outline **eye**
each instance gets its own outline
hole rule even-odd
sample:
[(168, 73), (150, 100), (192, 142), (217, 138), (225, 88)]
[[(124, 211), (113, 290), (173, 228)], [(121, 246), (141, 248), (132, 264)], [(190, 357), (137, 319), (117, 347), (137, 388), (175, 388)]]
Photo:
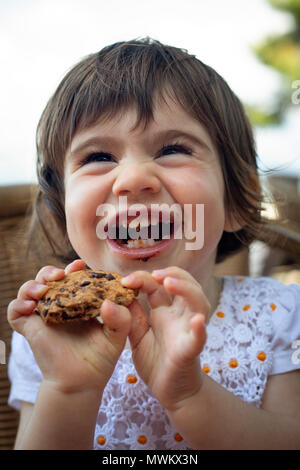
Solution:
[(159, 157), (176, 154), (180, 153), (182, 154), (191, 155), (191, 150), (185, 146), (177, 144), (172, 144), (174, 145), (169, 145), (163, 146), (161, 150), (159, 151), (158, 156)]
[(110, 162), (114, 161), (112, 155), (108, 153), (104, 152), (96, 152), (90, 154), (81, 161), (81, 165), (83, 165), (94, 162)]

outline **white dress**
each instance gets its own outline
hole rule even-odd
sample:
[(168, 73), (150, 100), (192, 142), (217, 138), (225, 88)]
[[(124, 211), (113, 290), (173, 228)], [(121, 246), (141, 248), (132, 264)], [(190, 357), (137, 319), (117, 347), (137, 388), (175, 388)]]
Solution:
[[(288, 286), (269, 278), (224, 277), (224, 286), (218, 306), (211, 318), (207, 327), (207, 341), (200, 357), (202, 370), (228, 390), (243, 400), (257, 407), (261, 405), (262, 398), (269, 375), (283, 373), (300, 368), (300, 286), (295, 284)], [(164, 410), (138, 376), (131, 359), (131, 350), (125, 349), (104, 392), (95, 430), (94, 449), (139, 449), (156, 450), (189, 449), (188, 445), (170, 423)], [(35, 402), (42, 376), (27, 341), (19, 334), (14, 331), (12, 341), (12, 350), (9, 362), (9, 376), (12, 384), (8, 403), (16, 409), (20, 409), (20, 401)]]

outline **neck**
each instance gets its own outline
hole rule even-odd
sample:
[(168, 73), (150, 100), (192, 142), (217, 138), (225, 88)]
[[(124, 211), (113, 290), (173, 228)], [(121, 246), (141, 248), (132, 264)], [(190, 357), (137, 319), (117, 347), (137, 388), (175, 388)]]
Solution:
[(215, 267), (215, 263), (211, 262), (206, 264), (205, 269), (198, 270), (194, 273), (190, 272), (193, 276), (201, 286), (204, 293), (211, 307), (210, 311), (206, 319), (206, 324), (214, 312), (217, 308), (219, 303), (221, 294), (223, 289), (224, 279), (221, 277), (214, 275)]

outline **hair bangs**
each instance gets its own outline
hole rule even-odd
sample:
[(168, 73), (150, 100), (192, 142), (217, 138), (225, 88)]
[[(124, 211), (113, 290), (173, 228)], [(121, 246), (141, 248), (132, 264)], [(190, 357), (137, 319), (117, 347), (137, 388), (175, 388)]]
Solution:
[[(136, 109), (137, 115), (136, 127), (141, 126), (146, 127), (153, 117), (153, 110), (155, 103), (161, 99), (165, 102), (167, 97), (178, 102), (192, 113), (197, 99), (197, 84), (193, 87), (187, 85), (187, 76), (190, 75), (191, 58), (184, 50), (174, 48), (171, 52), (157, 42), (153, 43), (145, 42), (118, 43), (108, 47), (93, 55), (93, 69), (89, 77), (85, 77), (72, 99), (72, 110), (70, 110), (69, 135), (69, 144), (75, 133), (90, 126), (99, 121), (109, 120), (132, 106)], [(206, 113), (203, 113), (202, 120), (205, 120)], [(199, 120), (199, 114), (194, 113)]]

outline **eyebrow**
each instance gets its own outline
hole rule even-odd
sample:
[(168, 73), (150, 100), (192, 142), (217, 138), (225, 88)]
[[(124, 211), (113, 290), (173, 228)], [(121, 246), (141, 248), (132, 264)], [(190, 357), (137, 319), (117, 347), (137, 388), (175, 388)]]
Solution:
[[(193, 142), (197, 145), (199, 145), (207, 150), (211, 151), (212, 150), (209, 144), (205, 142), (203, 138), (196, 136), (192, 133), (174, 129), (163, 131), (158, 131), (151, 135), (151, 142), (155, 141), (162, 142), (169, 139), (181, 138), (185, 138)], [(94, 147), (113, 144), (117, 142), (117, 139), (110, 137), (104, 136), (102, 137), (92, 136), (81, 143), (68, 153), (71, 157), (90, 147)]]
[(102, 138), (94, 136), (93, 136), (81, 143), (69, 152), (69, 155), (72, 156), (84, 150), (89, 147), (102, 145), (106, 145), (114, 142), (114, 139), (105, 137), (106, 138)]
[(201, 146), (211, 151), (210, 145), (207, 143), (205, 141), (202, 137), (194, 135), (194, 133), (186, 132), (181, 130), (171, 129), (172, 130), (164, 131), (160, 131), (156, 134), (159, 140), (160, 138), (163, 139), (185, 138), (195, 143), (196, 144)]

